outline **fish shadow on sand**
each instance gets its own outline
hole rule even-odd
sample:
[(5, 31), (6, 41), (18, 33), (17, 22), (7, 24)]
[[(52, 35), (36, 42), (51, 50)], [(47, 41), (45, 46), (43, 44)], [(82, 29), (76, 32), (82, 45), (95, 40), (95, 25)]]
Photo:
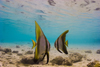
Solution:
[(33, 59), (33, 57), (25, 57), (21, 59), (20, 63), (27, 64), (34, 64)]
[(29, 56), (25, 56), (27, 57), (23, 57), (19, 62), (21, 64), (26, 65), (24, 66), (28, 65), (32, 64), (30, 65), (37, 64), (45, 64), (44, 61), (41, 61), (42, 57), (37, 61), (39, 62), (34, 62), (34, 56), (29, 57), (31, 56)]

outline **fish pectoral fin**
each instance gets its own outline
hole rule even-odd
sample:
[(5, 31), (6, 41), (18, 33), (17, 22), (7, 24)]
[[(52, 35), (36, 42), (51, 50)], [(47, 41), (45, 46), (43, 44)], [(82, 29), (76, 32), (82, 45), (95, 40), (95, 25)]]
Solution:
[(35, 41), (31, 39), (33, 44), (32, 49), (36, 46), (36, 45)]
[(68, 48), (68, 39), (65, 43), (65, 44)]

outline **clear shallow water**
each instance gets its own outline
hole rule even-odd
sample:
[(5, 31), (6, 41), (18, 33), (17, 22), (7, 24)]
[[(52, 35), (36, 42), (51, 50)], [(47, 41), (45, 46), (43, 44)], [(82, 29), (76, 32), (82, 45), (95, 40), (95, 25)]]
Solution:
[[(97, 7), (90, 6), (93, 5), (91, 2), (89, 7), (91, 10), (89, 11), (86, 9), (78, 6), (74, 4), (75, 5), (69, 6), (65, 6), (67, 5), (63, 2), (60, 3), (60, 1), (56, 1), (55, 0), (56, 4), (55, 6), (50, 5), (46, 0), (33, 1), (29, 0), (30, 1), (24, 0), (25, 1), (13, 0), (0, 0), (0, 43), (15, 43), (22, 44), (27, 43), (31, 45), (32, 45), (31, 39), (35, 40), (36, 42), (35, 33), (35, 20), (36, 20), (38, 24), (39, 24), (43, 31), (45, 35), (49, 41), (52, 45), (59, 36), (62, 33), (66, 30), (69, 30), (69, 32), (66, 36), (66, 40), (68, 40), (69, 44), (69, 46), (74, 46), (74, 44), (78, 44), (78, 46), (82, 46), (82, 44), (84, 44), (83, 46), (88, 45), (88, 47), (91, 46), (100, 46), (100, 10), (97, 11), (93, 9), (95, 9), (99, 7), (99, 5), (95, 6)], [(77, 4), (81, 4), (81, 2)], [(2, 44), (0, 44), (0, 45), (4, 45)]]
[[(69, 46), (67, 48), (68, 52), (70, 50), (94, 50), (97, 51), (95, 50), (100, 49), (99, 45), (100, 45), (100, 44), (95, 44), (96, 45), (92, 44), (69, 44)], [(16, 48), (16, 45), (19, 45), (21, 49), (25, 49), (26, 48), (31, 49), (32, 47), (32, 43), (24, 43), (26, 42), (22, 43), (24, 42), (18, 43), (19, 42), (15, 43), (0, 43), (0, 46), (6, 48)], [(50, 44), (52, 49), (53, 47), (54, 49), (54, 44), (53, 43)]]

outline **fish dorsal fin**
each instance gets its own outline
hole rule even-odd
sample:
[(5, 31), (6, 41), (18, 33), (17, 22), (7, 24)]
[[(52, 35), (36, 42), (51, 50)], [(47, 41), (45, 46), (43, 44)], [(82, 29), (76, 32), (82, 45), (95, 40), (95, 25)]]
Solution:
[(65, 43), (65, 41), (66, 35), (69, 31), (70, 30), (66, 30), (65, 32), (61, 34), (61, 37)]
[(65, 44), (68, 48), (68, 39), (65, 43)]
[(35, 41), (31, 39), (33, 44), (32, 49), (36, 46), (36, 45)]
[(43, 35), (44, 35), (40, 27), (36, 21), (35, 20), (35, 24), (36, 28), (35, 26), (36, 32), (36, 41), (38, 41), (39, 37)]

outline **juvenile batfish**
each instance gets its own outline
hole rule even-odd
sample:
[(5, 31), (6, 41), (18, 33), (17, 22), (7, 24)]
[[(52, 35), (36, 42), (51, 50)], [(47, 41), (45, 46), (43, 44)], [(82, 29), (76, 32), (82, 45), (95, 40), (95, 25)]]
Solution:
[(44, 59), (45, 55), (47, 55), (47, 64), (49, 61), (49, 57), (50, 45), (49, 41), (47, 39), (44, 34), (42, 30), (36, 21), (35, 20), (35, 25), (36, 39), (37, 43), (36, 44), (34, 40), (32, 40), (33, 44), (33, 48), (32, 46), (33, 49), (36, 45), (34, 57), (34, 62), (39, 62), (37, 61), (41, 58), (39, 57), (44, 54), (44, 55), (41, 61)]
[(66, 35), (69, 31), (70, 30), (67, 30), (61, 34), (57, 39), (54, 44), (55, 48), (61, 53), (63, 53), (59, 50), (62, 50), (65, 54), (69, 54), (68, 53), (66, 46), (68, 47), (68, 39), (65, 43)]

